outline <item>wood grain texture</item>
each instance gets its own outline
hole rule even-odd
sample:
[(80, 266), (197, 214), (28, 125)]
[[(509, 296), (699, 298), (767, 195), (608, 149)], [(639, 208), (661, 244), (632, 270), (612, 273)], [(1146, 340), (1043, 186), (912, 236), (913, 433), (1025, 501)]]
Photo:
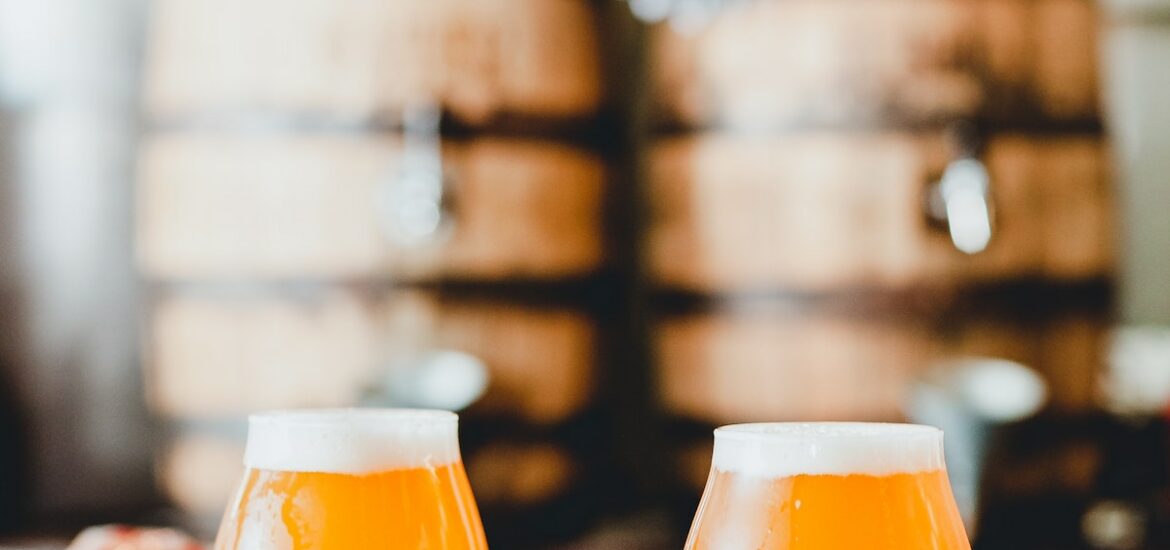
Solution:
[(660, 122), (672, 126), (790, 127), (918, 124), (981, 116), (998, 119), (1095, 120), (1098, 112), (1097, 55), (1097, 11), (1094, 3), (1084, 0), (991, 0), (976, 2), (961, 0), (882, 0), (860, 3), (838, 0), (735, 2), (697, 32), (681, 32), (664, 23), (653, 29), (650, 60)]
[(288, 2), (277, 0), (154, 0), (147, 49), (145, 102), (148, 114), (154, 118), (246, 113), (291, 114), (346, 120), (396, 116), (404, 106), (422, 100), (437, 102), (466, 123), (482, 123), (502, 113), (535, 117), (584, 117), (596, 112), (602, 96), (596, 19), (588, 2), (577, 0), (429, 0), (425, 1), (311, 0)]
[(399, 246), (382, 231), (378, 194), (393, 181), (401, 162), (401, 143), (389, 136), (243, 134), (200, 132), (157, 135), (143, 143), (139, 173), (137, 242), (140, 265), (147, 277), (160, 279), (391, 278), (407, 280), (460, 279), (493, 280), (512, 278), (553, 279), (586, 275), (602, 264), (602, 199), (606, 170), (597, 155), (578, 149), (550, 143), (502, 139), (483, 139), (444, 146), (443, 159), (452, 175), (453, 233), (446, 239), (417, 246)]
[(773, 313), (739, 312), (693, 314), (663, 319), (656, 342), (660, 388), (664, 406), (671, 414), (714, 424), (757, 421), (811, 421), (834, 420), (903, 421), (914, 377), (929, 367), (951, 357), (1002, 357), (1034, 368), (1048, 383), (1050, 409), (1068, 413), (1084, 412), (1096, 407), (1096, 385), (1106, 341), (1106, 322), (1093, 316), (1072, 315), (1036, 325), (970, 317), (939, 322), (903, 317), (858, 317), (821, 311)]
[(884, 323), (860, 323), (829, 317), (697, 315), (672, 319), (662, 324), (656, 345), (664, 407), (674, 414), (718, 424), (755, 421), (851, 419), (886, 420), (898, 418), (911, 371), (929, 358), (931, 346), (927, 333), (912, 327), (899, 327)]
[(536, 424), (553, 424), (582, 410), (590, 401), (594, 380), (595, 328), (587, 316), (572, 310), (536, 309), (499, 302), (446, 302), (422, 292), (369, 296), (330, 286), (302, 296), (266, 292), (250, 296), (175, 292), (155, 301), (146, 344), (147, 391), (152, 408), (165, 417), (184, 419), (231, 418), (261, 409), (352, 406), (415, 354), (434, 349), (458, 349), (480, 358), (488, 368), (489, 384), (486, 394), (469, 409), (472, 414), (500, 415)]
[(987, 251), (969, 256), (956, 251), (944, 229), (930, 226), (923, 205), (928, 185), (937, 180), (948, 159), (939, 135), (900, 133), (861, 134), (814, 133), (770, 137), (709, 134), (659, 141), (651, 154), (649, 246), (647, 258), (655, 281), (662, 286), (706, 292), (749, 291), (835, 291), (862, 288), (893, 289), (923, 284), (956, 285), (1031, 277), (1074, 280), (1105, 276), (1112, 270), (1112, 200), (1107, 152), (1099, 139), (1086, 137), (1032, 138), (1016, 134), (992, 138), (982, 159), (989, 169), (996, 212), (995, 234)]

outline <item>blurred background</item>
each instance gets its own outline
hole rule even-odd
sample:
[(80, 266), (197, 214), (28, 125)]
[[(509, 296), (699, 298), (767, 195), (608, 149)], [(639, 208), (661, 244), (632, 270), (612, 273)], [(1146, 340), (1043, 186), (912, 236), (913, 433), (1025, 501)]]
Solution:
[(306, 0), (0, 0), (0, 535), (0, 540), (51, 541), (98, 521), (177, 525), (209, 538), (239, 474), (246, 414), (266, 408), (361, 406), (444, 407), (461, 412), (464, 456), (493, 548), (680, 548), (710, 465), (711, 428), (731, 422), (813, 420), (914, 421), (944, 427), (953, 486), (977, 548), (1137, 550), (1170, 546), (1170, 0)]

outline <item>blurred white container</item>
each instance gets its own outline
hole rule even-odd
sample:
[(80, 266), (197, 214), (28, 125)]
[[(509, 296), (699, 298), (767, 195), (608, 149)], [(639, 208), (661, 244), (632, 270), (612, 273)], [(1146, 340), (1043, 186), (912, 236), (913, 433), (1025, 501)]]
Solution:
[(1156, 415), (1170, 408), (1170, 328), (1155, 326), (1127, 326), (1115, 328), (1109, 344), (1107, 366), (1102, 380), (1100, 396), (1104, 407), (1115, 414), (1133, 417)]

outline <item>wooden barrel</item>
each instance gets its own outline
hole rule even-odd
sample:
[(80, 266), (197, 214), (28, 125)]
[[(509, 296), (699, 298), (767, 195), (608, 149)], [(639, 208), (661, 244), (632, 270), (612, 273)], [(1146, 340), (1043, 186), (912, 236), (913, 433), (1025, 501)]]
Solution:
[(1097, 9), (1091, 0), (878, 0), (859, 3), (842, 0), (755, 0), (728, 3), (709, 23), (697, 29), (680, 30), (666, 22), (653, 28), (650, 62), (660, 124), (667, 126), (699, 127), (888, 126), (916, 125), (961, 118), (991, 118), (1014, 126), (1095, 121), (1098, 113), (1097, 52)]
[(991, 138), (981, 159), (989, 171), (995, 222), (990, 246), (980, 254), (968, 255), (955, 250), (945, 230), (933, 227), (924, 211), (927, 192), (949, 160), (940, 135), (927, 132), (832, 133), (814, 132), (777, 135), (698, 134), (659, 140), (650, 155), (648, 260), (653, 278), (659, 285), (708, 293), (755, 291), (826, 292), (994, 282), (1022, 278), (1073, 280), (1105, 277), (1112, 271), (1112, 197), (1106, 148), (1100, 138), (1082, 135), (1038, 136), (1005, 133)]
[(581, 119), (595, 114), (602, 100), (597, 21), (591, 5), (583, 0), (440, 0), (416, 1), (310, 0), (291, 2), (276, 0), (155, 0), (152, 4), (145, 79), (146, 112), (154, 121), (257, 114), (293, 115), (319, 120), (364, 120), (397, 116), (406, 106), (421, 100), (434, 102), (465, 123), (484, 124), (503, 117)]
[(394, 135), (357, 135), (250, 133), (198, 131), (158, 133), (145, 141), (141, 154), (138, 190), (138, 253), (142, 268), (148, 277), (164, 279), (277, 279), (318, 278), (424, 280), (451, 278), (490, 280), (571, 278), (589, 275), (602, 263), (602, 203), (606, 174), (601, 158), (587, 150), (547, 141), (487, 137), (443, 145), (442, 160), (450, 174), (451, 235), (420, 244), (399, 245), (386, 230), (386, 219), (393, 215), (378, 196), (395, 184), (404, 156), (402, 140)]
[(367, 295), (332, 286), (288, 296), (268, 291), (215, 293), (208, 291), (167, 291), (155, 299), (148, 329), (147, 386), (153, 408), (167, 417), (190, 419), (234, 418), (256, 410), (307, 407), (338, 407), (354, 405), (385, 378), (396, 363), (432, 349), (452, 349), (476, 356), (486, 365), (489, 383), (485, 396), (470, 409), (469, 413), (499, 415), (539, 424), (557, 423), (579, 412), (588, 404), (593, 384), (594, 327), (588, 316), (575, 310), (530, 307), (500, 302), (455, 302), (439, 300), (424, 292)]
[(869, 316), (820, 311), (756, 311), (701, 312), (663, 318), (656, 343), (662, 401), (673, 416), (714, 424), (768, 420), (810, 421), (837, 420), (901, 421), (905, 418), (908, 396), (914, 377), (936, 362), (955, 357), (997, 357), (1020, 362), (1037, 370), (1049, 383), (1049, 409), (1064, 412), (1090, 411), (1097, 403), (1094, 389), (1104, 351), (1105, 325), (1099, 316), (1074, 312), (1040, 322), (979, 318), (948, 322), (896, 313)]
[(921, 366), (932, 353), (928, 334), (919, 327), (813, 315), (696, 314), (665, 319), (660, 327), (656, 347), (660, 363), (659, 377), (665, 407), (675, 415), (717, 424), (763, 420), (824, 420), (828, 419), (887, 420), (899, 418), (906, 384), (917, 365)]
[(552, 534), (598, 515), (578, 505), (574, 521), (548, 522), (531, 513), (580, 489), (605, 442), (574, 447), (574, 427), (596, 413), (597, 322), (579, 299), (606, 264), (603, 205), (609, 174), (597, 131), (606, 115), (598, 4), (589, 0), (304, 0), (152, 0), (144, 72), (143, 105), (147, 131), (139, 154), (136, 234), (139, 269), (149, 284), (144, 351), (148, 404), (171, 430), (159, 455), (159, 482), (180, 510), (214, 524), (239, 473), (244, 414), (260, 409), (403, 405), (399, 375), (439, 351), (464, 353), (483, 363), (488, 384), (483, 395), (461, 414), (465, 456), (484, 514), (507, 526), (509, 516), (528, 532)]

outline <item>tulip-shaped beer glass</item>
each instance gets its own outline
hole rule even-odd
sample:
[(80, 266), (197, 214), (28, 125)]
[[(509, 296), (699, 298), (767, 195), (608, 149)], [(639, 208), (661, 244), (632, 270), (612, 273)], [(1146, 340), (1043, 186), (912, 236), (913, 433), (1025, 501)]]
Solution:
[(215, 550), (419, 550), (486, 550), (480, 519), (460, 458), (456, 414), (441, 411), (356, 409), (276, 412), (251, 416), (245, 458), (246, 472), (242, 483), (226, 513), (215, 544)]
[(900, 424), (822, 423), (797, 424), (777, 423), (732, 425), (716, 429), (712, 470), (685, 547), (689, 550), (970, 550), (969, 544), (951, 492), (943, 460), (941, 431), (932, 427)]

